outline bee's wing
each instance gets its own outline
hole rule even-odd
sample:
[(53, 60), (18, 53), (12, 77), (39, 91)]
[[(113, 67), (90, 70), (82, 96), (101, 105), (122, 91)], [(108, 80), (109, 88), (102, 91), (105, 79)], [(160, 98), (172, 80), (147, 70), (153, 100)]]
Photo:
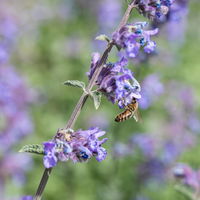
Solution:
[(138, 110), (137, 108), (134, 112), (133, 117), (137, 123), (138, 121), (141, 122), (142, 121), (140, 113)]

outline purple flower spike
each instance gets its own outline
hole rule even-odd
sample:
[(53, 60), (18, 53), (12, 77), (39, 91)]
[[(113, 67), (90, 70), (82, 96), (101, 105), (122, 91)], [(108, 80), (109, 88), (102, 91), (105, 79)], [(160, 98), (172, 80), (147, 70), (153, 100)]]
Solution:
[(138, 54), (141, 48), (142, 49), (143, 48), (146, 53), (151, 53), (155, 50), (156, 44), (154, 41), (151, 41), (151, 36), (153, 36), (157, 34), (158, 33), (158, 29), (157, 28), (153, 30), (144, 30), (144, 29), (147, 25), (147, 23), (145, 22), (138, 22), (136, 23), (127, 25), (122, 28), (117, 32), (116, 31), (113, 35), (113, 39), (116, 45), (121, 48), (125, 49), (127, 57), (131, 58), (135, 58)]
[(198, 172), (193, 170), (191, 167), (185, 164), (182, 164), (180, 163), (175, 167), (173, 172), (175, 177), (180, 179), (182, 182), (182, 183), (191, 187), (196, 191), (198, 191), (200, 187), (199, 177), (198, 176)]
[(137, 2), (139, 12), (145, 16), (151, 19), (160, 18), (162, 16), (166, 15), (168, 12), (170, 7), (173, 2), (173, 0), (141, 0)]
[(98, 84), (99, 88), (108, 99), (110, 101), (113, 103), (118, 103), (119, 108), (122, 108), (128, 104), (130, 104), (134, 98), (138, 99), (141, 98), (140, 91), (140, 86), (138, 82), (134, 77), (132, 71), (126, 68), (125, 67), (128, 62), (126, 58), (122, 57), (121, 60), (113, 64), (114, 63), (107, 64), (107, 66), (103, 68), (101, 72), (97, 81), (97, 86)]
[(56, 152), (56, 144), (53, 142), (44, 142), (43, 145), (44, 145), (44, 149), (45, 155), (43, 160), (44, 164), (44, 165), (46, 168), (50, 168), (56, 166), (58, 160), (55, 154)]
[[(80, 130), (74, 133), (73, 132), (74, 138), (71, 142), (70, 141), (72, 147), (73, 148), (76, 155), (75, 154), (74, 156), (72, 152), (72, 156), (74, 162), (80, 161), (84, 161), (88, 160), (91, 156), (95, 156), (98, 161), (101, 161), (105, 159), (107, 154), (106, 151), (101, 145), (107, 141), (107, 138), (105, 138), (100, 141), (98, 138), (103, 136), (106, 133), (98, 128), (91, 128), (91, 129), (83, 131), (84, 130)], [(84, 151), (84, 155), (83, 153)]]
[(56, 165), (58, 161), (66, 161), (70, 159), (75, 163), (78, 162), (83, 162), (89, 160), (92, 156), (96, 157), (97, 161), (101, 161), (105, 159), (107, 154), (106, 150), (101, 146), (101, 145), (107, 141), (107, 137), (99, 141), (99, 137), (101, 137), (106, 133), (98, 128), (92, 128), (88, 130), (79, 130), (75, 132), (70, 132), (64, 129), (62, 129), (58, 130), (57, 134), (54, 140), (47, 142), (43, 143), (44, 145), (44, 150), (45, 154), (44, 159), (44, 165), (46, 168), (50, 168), (55, 166)]

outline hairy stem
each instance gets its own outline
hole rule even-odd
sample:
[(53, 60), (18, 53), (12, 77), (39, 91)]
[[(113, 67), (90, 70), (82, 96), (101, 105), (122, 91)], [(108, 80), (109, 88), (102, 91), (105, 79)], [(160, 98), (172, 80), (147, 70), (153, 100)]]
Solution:
[[(111, 41), (108, 45), (102, 56), (94, 73), (86, 89), (86, 91), (90, 92), (92, 88), (93, 88), (102, 69), (107, 60), (109, 54), (114, 45), (113, 41)], [(85, 91), (81, 96), (71, 115), (71, 116), (66, 125), (66, 128), (73, 128), (73, 126), (77, 119), (88, 97), (88, 95)], [(34, 199), (35, 200), (41, 200), (42, 195), (48, 181), (48, 179), (52, 170), (52, 168), (48, 169), (45, 169), (39, 185), (35, 196)], [(132, 3), (129, 4), (127, 10), (126, 10), (124, 15), (116, 30), (117, 31), (119, 31), (127, 22), (129, 18), (130, 14), (132, 10), (135, 6), (135, 0), (133, 0)]]

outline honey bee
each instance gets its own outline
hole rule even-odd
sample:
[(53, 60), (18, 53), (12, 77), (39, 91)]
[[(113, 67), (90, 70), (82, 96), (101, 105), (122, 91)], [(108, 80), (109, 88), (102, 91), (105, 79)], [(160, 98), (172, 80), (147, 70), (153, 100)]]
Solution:
[(136, 123), (139, 119), (138, 108), (138, 103), (136, 99), (134, 97), (132, 101), (132, 102), (125, 107), (125, 111), (117, 115), (115, 119), (116, 122), (122, 122), (132, 117), (136, 120)]

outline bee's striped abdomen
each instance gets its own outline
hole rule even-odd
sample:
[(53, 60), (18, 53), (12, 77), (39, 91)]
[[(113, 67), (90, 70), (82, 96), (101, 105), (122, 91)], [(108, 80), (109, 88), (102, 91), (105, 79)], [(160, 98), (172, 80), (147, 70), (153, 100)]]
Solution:
[(125, 107), (125, 111), (116, 116), (115, 121), (117, 122), (121, 122), (126, 120), (132, 117), (132, 115), (133, 117), (135, 112), (138, 108), (138, 103), (135, 98), (134, 98), (130, 104), (129, 104)]
[(128, 119), (132, 116), (132, 111), (131, 111), (128, 109), (125, 110), (125, 111), (116, 116), (115, 120), (116, 122), (120, 122), (124, 121)]

